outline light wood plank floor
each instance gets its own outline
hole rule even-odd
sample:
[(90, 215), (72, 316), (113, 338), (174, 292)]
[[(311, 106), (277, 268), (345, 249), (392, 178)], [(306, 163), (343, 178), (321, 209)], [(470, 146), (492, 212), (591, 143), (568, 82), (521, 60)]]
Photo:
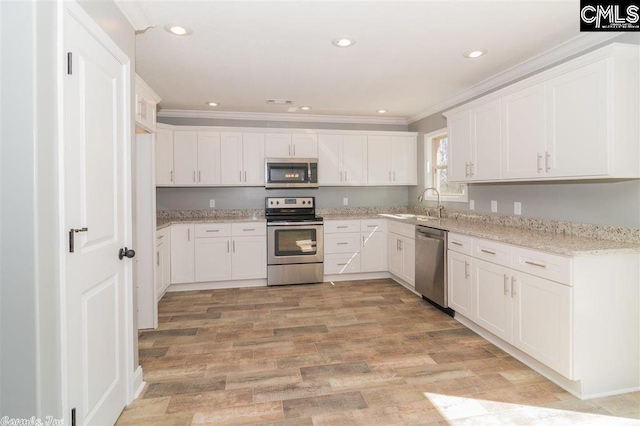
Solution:
[(141, 396), (122, 412), (118, 425), (179, 425), (230, 424), (326, 425), (533, 424), (640, 424), (640, 392), (582, 402), (572, 396), (391, 280), (373, 280), (295, 286), (167, 293), (159, 305), (160, 324), (158, 329), (139, 333), (140, 360), (147, 385)]

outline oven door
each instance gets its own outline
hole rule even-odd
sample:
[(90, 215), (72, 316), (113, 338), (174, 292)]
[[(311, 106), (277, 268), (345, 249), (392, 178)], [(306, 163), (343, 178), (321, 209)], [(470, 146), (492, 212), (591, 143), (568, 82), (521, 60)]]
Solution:
[(324, 258), (323, 239), (323, 224), (296, 224), (291, 222), (285, 225), (275, 224), (267, 226), (267, 243), (268, 247), (267, 260), (268, 265), (302, 264), (303, 263), (318, 263), (323, 262)]

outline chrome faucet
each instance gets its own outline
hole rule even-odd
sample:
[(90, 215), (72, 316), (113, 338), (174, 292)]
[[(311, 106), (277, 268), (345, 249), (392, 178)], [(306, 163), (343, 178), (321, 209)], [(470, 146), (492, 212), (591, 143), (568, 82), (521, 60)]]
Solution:
[(438, 219), (441, 219), (441, 214), (444, 207), (441, 203), (440, 198), (440, 194), (436, 187), (429, 187), (424, 189), (418, 199), (420, 202), (424, 201), (424, 194), (429, 190), (433, 190), (437, 195), (437, 207), (436, 205)]

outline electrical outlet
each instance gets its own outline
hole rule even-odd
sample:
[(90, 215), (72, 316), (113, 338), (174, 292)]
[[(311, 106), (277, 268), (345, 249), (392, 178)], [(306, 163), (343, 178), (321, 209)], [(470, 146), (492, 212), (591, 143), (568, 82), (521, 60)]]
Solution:
[(475, 201), (473, 200), (469, 200), (469, 209), (471, 210), (475, 210)]
[(343, 205), (346, 206), (348, 205), (348, 199), (349, 198), (345, 197), (343, 199)]
[(210, 201), (209, 199), (209, 207), (211, 208), (215, 208), (215, 199), (211, 199)]
[(496, 213), (498, 210), (498, 205), (497, 200), (491, 200), (491, 212)]
[(522, 213), (522, 206), (521, 202), (514, 202), (514, 214), (517, 215), (521, 215)]

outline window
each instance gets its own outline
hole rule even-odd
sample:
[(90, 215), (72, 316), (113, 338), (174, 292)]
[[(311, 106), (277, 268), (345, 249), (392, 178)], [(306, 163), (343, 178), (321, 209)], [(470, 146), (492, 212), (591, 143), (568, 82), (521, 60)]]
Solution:
[[(467, 185), (455, 183), (450, 183), (447, 176), (448, 154), (448, 145), (449, 141), (446, 128), (425, 135), (425, 155), (426, 159), (425, 170), (425, 187), (434, 187), (438, 189), (442, 201), (455, 202), (468, 202)], [(425, 199), (430, 200), (436, 200), (438, 196), (432, 191), (428, 191), (425, 195)]]

